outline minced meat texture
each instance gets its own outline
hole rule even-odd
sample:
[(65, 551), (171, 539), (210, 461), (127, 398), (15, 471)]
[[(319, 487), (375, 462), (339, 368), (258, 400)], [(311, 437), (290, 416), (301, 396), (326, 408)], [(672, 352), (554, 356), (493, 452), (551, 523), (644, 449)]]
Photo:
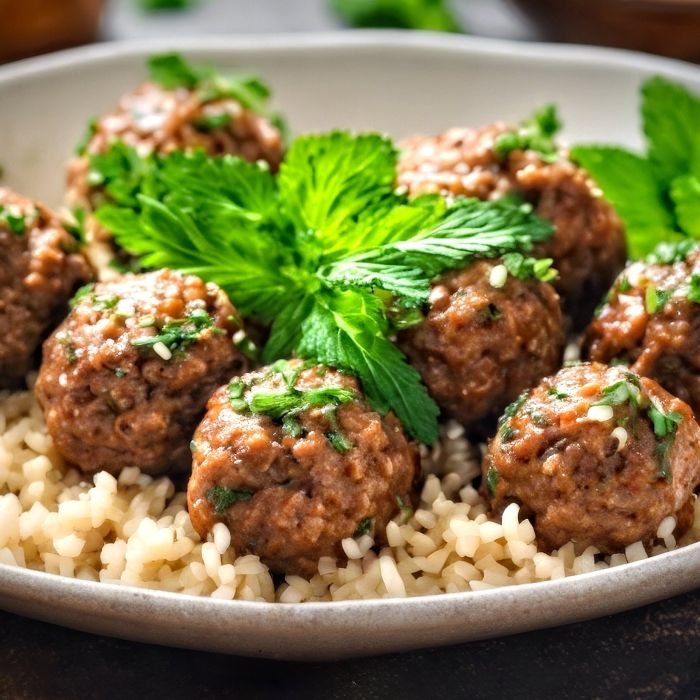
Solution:
[(661, 522), (668, 516), (676, 517), (678, 534), (692, 522), (693, 490), (700, 481), (700, 429), (688, 405), (666, 392), (655, 381), (635, 375), (625, 368), (594, 363), (571, 366), (548, 379), (507, 409), (496, 437), (489, 444), (483, 464), (482, 492), (490, 499), (494, 514), (500, 514), (511, 501), (521, 505), (522, 516), (532, 519), (540, 548), (549, 551), (572, 540), (582, 548), (591, 545), (605, 553), (619, 552), (636, 541), (651, 543)]
[(193, 276), (185, 276), (169, 270), (124, 276), (121, 280), (85, 288), (76, 295), (73, 310), (44, 345), (44, 358), (35, 389), (45, 414), (48, 429), (60, 454), (86, 472), (105, 470), (117, 474), (124, 466), (137, 466), (147, 473), (186, 469), (190, 464), (189, 441), (213, 390), (232, 375), (245, 370), (246, 362), (231, 339), (239, 327), (235, 310), (222, 290)]
[[(237, 554), (254, 553), (276, 573), (290, 573), (309, 577), (318, 572), (318, 561), (321, 556), (344, 557), (341, 541), (363, 530), (373, 532), (376, 540), (383, 541), (387, 522), (398, 513), (402, 503), (410, 505), (419, 468), (416, 446), (408, 441), (399, 422), (391, 413), (383, 417), (367, 405), (354, 378), (331, 369), (315, 366), (303, 369), (293, 360), (284, 374), (270, 367), (241, 377), (242, 384), (220, 388), (209, 402), (207, 413), (193, 439), (193, 468), (188, 490), (188, 507), (192, 523), (202, 538), (206, 538), (217, 522), (225, 522), (231, 533), (231, 544)], [(231, 396), (251, 396), (273, 393), (289, 393), (289, 367), (301, 372), (293, 385), (296, 392), (341, 388), (353, 392), (344, 403), (315, 405), (294, 415), (292, 428), (277, 416), (240, 409), (240, 400)]]
[(700, 275), (700, 248), (694, 248), (684, 260), (669, 264), (638, 262), (631, 265), (618, 277), (599, 313), (589, 326), (585, 337), (584, 354), (592, 360), (604, 362), (623, 362), (640, 375), (652, 377), (669, 391), (689, 404), (696, 414), (700, 416), (700, 287), (697, 291), (697, 302), (690, 299), (693, 275)]
[(166, 154), (176, 150), (189, 150), (201, 148), (211, 155), (236, 155), (252, 162), (260, 160), (266, 161), (273, 171), (277, 170), (283, 154), (283, 142), (281, 132), (267, 118), (242, 107), (237, 101), (230, 98), (205, 100), (195, 91), (183, 87), (166, 89), (152, 82), (145, 82), (132, 92), (122, 97), (115, 110), (96, 120), (94, 132), (86, 145), (84, 154), (74, 158), (69, 162), (66, 173), (69, 203), (74, 206), (90, 206), (98, 189), (92, 187), (89, 181), (90, 155), (106, 152), (113, 142), (120, 141), (133, 148), (142, 156), (152, 153)]
[(76, 287), (90, 278), (91, 272), (78, 247), (77, 241), (62, 227), (55, 214), (39, 203), (0, 187), (0, 388), (14, 387), (21, 384), (25, 375), (34, 365), (36, 353), (45, 335), (67, 310), (67, 302)]
[(490, 281), (491, 272), (501, 261), (476, 261), (464, 270), (446, 274), (432, 287), (429, 310), (421, 324), (399, 333), (398, 344), (420, 373), (432, 396), (447, 415), (457, 420), (470, 430), (492, 427), (503, 408), (523, 391), (537, 384), (543, 377), (556, 371), (561, 365), (565, 339), (558, 296), (551, 285), (534, 279), (522, 280), (509, 274), (503, 287), (495, 288)]
[(540, 257), (552, 257), (559, 276), (554, 284), (562, 299), (566, 313), (572, 318), (576, 327), (581, 328), (590, 320), (593, 309), (624, 265), (626, 258), (626, 245), (622, 226), (613, 209), (584, 171), (568, 160), (562, 151), (554, 163), (545, 162), (535, 151), (514, 150), (502, 159), (494, 152), (494, 144), (499, 135), (514, 131), (513, 127), (500, 122), (477, 129), (454, 128), (432, 137), (417, 136), (402, 142), (397, 183), (411, 195), (437, 193), (450, 197), (469, 196), (485, 200), (499, 198), (510, 193), (518, 194), (534, 205), (536, 213), (554, 224), (555, 234), (551, 240), (538, 246), (534, 254)]

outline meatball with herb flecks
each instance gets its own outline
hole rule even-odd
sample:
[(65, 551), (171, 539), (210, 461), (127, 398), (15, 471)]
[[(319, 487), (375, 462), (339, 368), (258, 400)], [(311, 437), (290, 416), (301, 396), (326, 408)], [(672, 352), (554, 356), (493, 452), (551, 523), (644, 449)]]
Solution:
[(696, 414), (700, 416), (700, 247), (694, 247), (690, 240), (676, 245), (666, 243), (646, 261), (633, 263), (621, 273), (588, 328), (584, 342), (584, 355), (595, 361), (628, 364), (633, 371), (656, 380), (666, 389), (689, 404)]
[(548, 158), (533, 150), (514, 149), (503, 153), (497, 146), (499, 139), (507, 138), (518, 129), (502, 122), (476, 129), (454, 128), (435, 136), (410, 138), (402, 143), (396, 183), (411, 195), (438, 193), (448, 197), (468, 196), (486, 200), (513, 194), (520, 196), (533, 205), (538, 215), (554, 224), (555, 234), (551, 240), (536, 247), (534, 255), (552, 258), (560, 274), (554, 284), (563, 301), (564, 309), (579, 329), (589, 320), (597, 303), (624, 265), (626, 258), (626, 245), (622, 226), (612, 207), (585, 172), (569, 160), (561, 149)]
[(86, 472), (105, 470), (117, 474), (125, 466), (137, 466), (147, 473), (186, 469), (190, 464), (189, 441), (213, 390), (233, 374), (245, 371), (246, 361), (231, 339), (239, 327), (235, 310), (222, 290), (194, 276), (185, 276), (167, 269), (151, 273), (124, 276), (122, 280), (83, 287), (74, 298), (72, 311), (44, 345), (44, 358), (36, 385), (36, 394), (43, 408), (49, 432), (61, 456)]
[(78, 242), (61, 224), (55, 214), (39, 203), (0, 187), (0, 388), (19, 386), (27, 372), (33, 367), (36, 353), (44, 336), (66, 311), (68, 300), (77, 286), (89, 280), (91, 273), (86, 261), (80, 252)]
[(496, 420), (505, 406), (522, 392), (538, 383), (541, 378), (556, 371), (560, 367), (565, 341), (558, 296), (551, 285), (535, 278), (521, 279), (509, 273), (507, 268), (500, 260), (481, 260), (460, 271), (447, 273), (431, 289), (429, 309), (423, 322), (399, 333), (398, 344), (419, 372), (431, 395), (446, 414), (460, 422), (470, 431), (488, 429)]
[(230, 529), (232, 545), (238, 555), (246, 552), (258, 555), (274, 572), (311, 576), (318, 571), (318, 558), (325, 556), (344, 558), (341, 540), (370, 532), (381, 542), (388, 521), (411, 502), (418, 469), (418, 450), (409, 442), (398, 420), (391, 413), (383, 417), (368, 406), (355, 379), (329, 368), (295, 361), (279, 363), (235, 379), (215, 393), (193, 438), (193, 471), (188, 487), (188, 508), (193, 525), (203, 539), (221, 521)]
[(234, 98), (206, 95), (201, 91), (184, 87), (166, 88), (153, 82), (145, 82), (132, 92), (123, 96), (115, 109), (92, 122), (87, 138), (78, 155), (69, 162), (66, 174), (69, 202), (74, 206), (91, 206), (99, 199), (102, 184), (99, 171), (91, 167), (91, 158), (105, 154), (117, 141), (135, 149), (140, 157), (153, 153), (164, 154), (179, 150), (203, 149), (210, 155), (236, 155), (252, 162), (260, 160), (268, 163), (273, 170), (277, 169), (282, 158), (283, 144), (281, 132), (267, 117), (245, 108)]
[(580, 547), (592, 546), (605, 553), (619, 552), (637, 541), (652, 543), (662, 521), (674, 517), (679, 534), (692, 522), (694, 489), (700, 482), (700, 467), (696, 459), (700, 445), (700, 429), (688, 405), (666, 392), (655, 382), (622, 368), (593, 363), (566, 367), (509, 406), (503, 415), (497, 435), (490, 443), (484, 459), (482, 488), (497, 515), (512, 501), (521, 505), (521, 512), (533, 522), (540, 549), (553, 550), (572, 540)]

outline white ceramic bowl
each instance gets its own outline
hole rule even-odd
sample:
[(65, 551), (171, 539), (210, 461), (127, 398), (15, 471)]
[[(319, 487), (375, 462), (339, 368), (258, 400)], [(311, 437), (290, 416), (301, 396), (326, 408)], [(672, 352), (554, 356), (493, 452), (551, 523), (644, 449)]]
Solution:
[[(575, 47), (515, 44), (440, 35), (381, 32), (282, 37), (213, 38), (95, 46), (0, 68), (0, 159), (7, 184), (56, 205), (62, 199), (62, 166), (90, 116), (110, 107), (119, 95), (143, 78), (145, 57), (160, 50), (178, 49), (192, 58), (225, 67), (244, 67), (261, 73), (274, 87), (276, 101), (296, 132), (336, 127), (381, 130), (400, 137), (414, 132), (433, 132), (452, 125), (476, 125), (496, 119), (518, 119), (544, 102), (555, 101), (560, 107), (569, 140), (602, 140), (638, 146), (637, 89), (642, 78), (660, 72), (700, 92), (700, 68), (671, 61), (610, 50)], [(700, 543), (647, 560), (557, 581), (483, 591), (418, 598), (323, 603), (275, 604), (217, 600), (76, 580), (0, 565), (0, 606), (11, 611), (87, 631), (148, 642), (208, 650), (291, 659), (328, 659), (460, 642), (578, 621), (635, 607), (694, 588), (700, 584)]]

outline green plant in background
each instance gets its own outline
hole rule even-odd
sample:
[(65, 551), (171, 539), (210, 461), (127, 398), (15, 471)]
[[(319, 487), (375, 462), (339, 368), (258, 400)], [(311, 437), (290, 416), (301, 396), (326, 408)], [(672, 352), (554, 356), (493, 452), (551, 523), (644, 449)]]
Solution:
[(195, 4), (196, 0), (134, 0), (141, 10), (147, 11), (174, 10), (186, 9)]
[(449, 8), (446, 0), (330, 0), (331, 7), (347, 24), (359, 28), (394, 28), (428, 30), (451, 32), (464, 32), (463, 27)]

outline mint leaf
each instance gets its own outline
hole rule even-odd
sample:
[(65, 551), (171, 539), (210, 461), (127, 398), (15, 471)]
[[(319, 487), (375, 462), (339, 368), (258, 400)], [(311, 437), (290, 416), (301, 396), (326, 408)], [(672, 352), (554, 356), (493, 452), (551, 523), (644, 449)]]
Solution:
[[(700, 178), (689, 174), (675, 178), (671, 184), (670, 195), (675, 207), (675, 214), (680, 228), (687, 234), (696, 238), (700, 238)], [(697, 126), (700, 130), (700, 121)]]
[(297, 351), (301, 357), (313, 358), (325, 364), (354, 373), (360, 378), (366, 395), (371, 405), (382, 414), (392, 409), (408, 432), (421, 442), (432, 443), (438, 438), (437, 418), (439, 410), (428, 394), (417, 371), (407, 363), (399, 349), (385, 337), (388, 329), (379, 300), (368, 292), (350, 290), (342, 292), (327, 292), (317, 297), (314, 307), (303, 324), (302, 335)]
[(354, 224), (358, 217), (392, 192), (396, 169), (396, 150), (389, 139), (375, 134), (354, 135), (343, 131), (334, 131), (327, 134), (303, 136), (293, 142), (280, 169), (279, 182), (280, 195), (285, 204), (286, 215), (297, 231), (306, 233), (314, 239), (309, 245), (325, 248), (337, 243)]
[(652, 252), (657, 244), (675, 236), (673, 216), (667, 207), (649, 161), (635, 153), (616, 147), (615, 146), (577, 146), (571, 150), (571, 157), (587, 171), (603, 191), (607, 199), (612, 203), (625, 226), (630, 256), (636, 259)]
[(700, 148), (700, 100), (681, 85), (670, 81), (662, 77), (655, 77), (645, 82), (642, 87), (642, 115), (644, 130), (649, 146), (649, 157), (654, 175), (662, 185), (667, 186), (677, 177), (690, 172), (694, 156)]
[(503, 203), (484, 202), (474, 199), (462, 199), (450, 210), (441, 222), (409, 239), (392, 242), (378, 248), (359, 253), (346, 259), (358, 262), (369, 262), (420, 269), (429, 279), (446, 269), (456, 268), (476, 258), (497, 257), (505, 253), (516, 251), (529, 251), (534, 243), (549, 239), (553, 233), (552, 225), (534, 215), (530, 208)]

